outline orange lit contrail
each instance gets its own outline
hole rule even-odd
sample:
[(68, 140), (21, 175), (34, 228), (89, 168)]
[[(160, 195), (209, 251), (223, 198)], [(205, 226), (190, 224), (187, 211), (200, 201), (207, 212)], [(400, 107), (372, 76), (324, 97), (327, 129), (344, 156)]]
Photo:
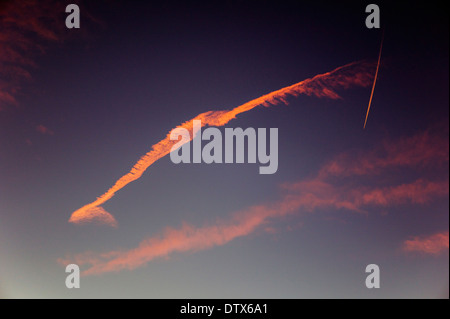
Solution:
[(363, 129), (365, 129), (367, 122), (370, 109), (374, 91), (379, 69), (381, 57), (383, 43), (384, 37), (384, 33), (381, 42), (378, 60), (376, 71), (373, 84), (369, 102), (367, 111), (364, 125)]
[[(330, 72), (325, 73), (270, 93), (248, 102), (231, 110), (217, 111), (209, 111), (198, 115), (194, 118), (178, 126), (178, 128), (184, 128), (192, 132), (193, 128), (193, 120), (201, 120), (202, 126), (223, 126), (231, 120), (235, 118), (238, 114), (249, 111), (260, 105), (266, 106), (275, 105), (282, 103), (287, 104), (287, 97), (305, 94), (309, 96), (324, 97), (335, 99), (341, 98), (333, 89), (348, 88), (352, 86), (369, 86), (372, 76), (370, 71), (372, 64), (361, 62), (354, 62), (338, 68)], [(115, 193), (131, 182), (136, 180), (142, 176), (146, 169), (156, 161), (170, 153), (172, 146), (178, 142), (170, 139), (170, 132), (163, 140), (152, 146), (151, 151), (144, 155), (139, 160), (126, 175), (122, 176), (110, 189), (91, 203), (86, 205), (72, 213), (69, 222), (76, 223), (82, 223), (96, 221), (116, 227), (117, 223), (113, 216), (104, 210), (100, 205), (113, 197)], [(194, 131), (189, 140), (184, 140), (182, 144), (187, 143), (194, 137)]]

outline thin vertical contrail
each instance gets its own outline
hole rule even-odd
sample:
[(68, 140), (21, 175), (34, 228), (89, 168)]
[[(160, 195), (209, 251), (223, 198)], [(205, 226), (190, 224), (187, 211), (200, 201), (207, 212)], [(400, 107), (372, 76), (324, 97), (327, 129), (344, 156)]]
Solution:
[(380, 48), (378, 60), (376, 71), (373, 84), (369, 102), (367, 111), (364, 125), (363, 129), (365, 129), (367, 122), (370, 109), (374, 91), (377, 79), (380, 63), (382, 51), (383, 42), (384, 38), (384, 32), (383, 34), (380, 47)]

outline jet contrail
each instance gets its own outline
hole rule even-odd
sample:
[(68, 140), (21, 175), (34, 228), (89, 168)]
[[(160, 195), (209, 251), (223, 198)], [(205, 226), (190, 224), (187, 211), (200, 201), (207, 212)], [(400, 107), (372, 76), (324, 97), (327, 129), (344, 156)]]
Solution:
[[(177, 127), (185, 128), (191, 132), (190, 139), (185, 139), (183, 144), (189, 142), (194, 138), (195, 134), (193, 131), (193, 120), (201, 120), (202, 126), (223, 126), (236, 117), (238, 114), (249, 111), (260, 105), (266, 106), (275, 105), (282, 103), (287, 104), (287, 97), (305, 94), (309, 96), (326, 97), (333, 99), (337, 99), (341, 97), (332, 89), (348, 88), (352, 86), (369, 86), (372, 78), (370, 70), (373, 65), (363, 62), (353, 62), (329, 72), (322, 74), (270, 93), (248, 102), (231, 110), (217, 111), (209, 111), (198, 115), (194, 118)], [(115, 193), (131, 182), (136, 180), (142, 176), (146, 169), (156, 161), (170, 153), (172, 146), (178, 142), (170, 139), (170, 133), (163, 140), (152, 146), (151, 151), (141, 157), (128, 173), (119, 179), (109, 190), (99, 197), (93, 202), (84, 206), (72, 213), (69, 222), (76, 223), (82, 223), (96, 221), (116, 227), (117, 223), (113, 216), (104, 210), (100, 205), (113, 197)]]
[(382, 40), (380, 46), (380, 48), (378, 60), (376, 71), (373, 84), (369, 102), (367, 111), (364, 125), (363, 129), (365, 129), (367, 122), (370, 109), (374, 91), (375, 86), (377, 79), (380, 64), (382, 49), (384, 37), (384, 33), (383, 32)]

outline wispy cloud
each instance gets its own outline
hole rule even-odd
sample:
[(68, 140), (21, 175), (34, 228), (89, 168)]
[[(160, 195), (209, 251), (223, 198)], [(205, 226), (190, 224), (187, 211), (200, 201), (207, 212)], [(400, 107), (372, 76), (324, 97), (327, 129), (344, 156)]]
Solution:
[(433, 182), (421, 179), (419, 179), (414, 182), (407, 184), (382, 188), (369, 191), (357, 197), (362, 204), (370, 204), (382, 206), (396, 205), (408, 203), (419, 204), (424, 204), (431, 201), (435, 197), (443, 196), (449, 193), (449, 185), (448, 181)]
[[(270, 93), (250, 101), (231, 110), (217, 111), (209, 111), (201, 114), (177, 127), (178, 128), (184, 128), (192, 132), (193, 129), (192, 124), (194, 120), (201, 120), (202, 126), (223, 126), (240, 114), (251, 110), (258, 106), (271, 106), (288, 103), (287, 99), (290, 96), (308, 95), (323, 98), (337, 99), (341, 97), (334, 91), (338, 89), (346, 89), (355, 86), (369, 86), (372, 78), (374, 65), (369, 63), (361, 62), (354, 62), (338, 68), (330, 72), (325, 73)], [(98, 207), (113, 197), (115, 193), (130, 183), (140, 178), (145, 171), (156, 161), (170, 153), (171, 148), (178, 141), (172, 141), (169, 133), (163, 140), (152, 146), (152, 149), (139, 160), (126, 175), (122, 176), (109, 190), (95, 200), (95, 201), (84, 206), (72, 213), (69, 222), (76, 223), (83, 223), (88, 222), (94, 217)], [(114, 225), (117, 225), (113, 216), (109, 215), (108, 221), (114, 221)], [(192, 138), (196, 134), (190, 134)], [(183, 142), (188, 143), (190, 139)], [(102, 210), (104, 213), (108, 214), (106, 211)]]
[[(85, 267), (84, 276), (138, 268), (157, 258), (166, 257), (174, 253), (199, 251), (226, 244), (232, 240), (248, 235), (258, 230), (264, 231), (273, 229), (270, 225), (277, 219), (293, 214), (312, 213), (318, 211), (349, 211), (366, 214), (373, 210), (384, 209), (396, 205), (425, 205), (438, 198), (448, 196), (448, 180), (438, 181), (429, 181), (421, 178), (409, 183), (400, 183), (373, 187), (363, 186), (365, 178), (360, 178), (363, 173), (366, 177), (375, 172), (392, 175), (391, 169), (398, 167), (399, 163), (407, 169), (420, 171), (424, 162), (433, 162), (432, 156), (441, 157), (440, 152), (436, 153), (433, 145), (428, 145), (430, 151), (422, 144), (407, 143), (411, 149), (417, 147), (428, 154), (419, 161), (410, 161), (386, 160), (386, 158), (400, 158), (405, 149), (405, 140), (423, 140), (425, 136), (437, 140), (426, 132), (407, 139), (384, 143), (382, 148), (390, 150), (388, 155), (384, 152), (369, 152), (359, 158), (364, 163), (370, 163), (371, 170), (345, 170), (345, 174), (336, 179), (336, 171), (332, 170), (326, 175), (330, 163), (338, 163), (343, 167), (350, 167), (354, 160), (346, 153), (338, 156), (322, 168), (315, 177), (292, 183), (281, 184), (281, 195), (278, 201), (253, 206), (235, 213), (227, 220), (220, 220), (198, 227), (186, 223), (179, 229), (168, 228), (160, 234), (144, 240), (136, 248), (129, 250), (117, 250), (104, 253), (89, 252), (59, 259), (61, 265), (74, 262)], [(419, 243), (428, 241), (416, 239), (407, 244), (409, 250), (420, 247)], [(426, 239), (433, 244), (439, 240)], [(350, 182), (348, 178), (349, 174), (354, 177)], [(440, 235), (440, 243), (445, 242)], [(411, 154), (416, 151), (408, 150)], [(349, 158), (348, 163), (343, 160)], [(397, 180), (402, 178), (397, 175)]]
[(403, 243), (403, 250), (406, 252), (415, 252), (433, 255), (438, 255), (446, 251), (448, 251), (449, 247), (449, 231), (437, 233), (426, 237), (414, 237), (413, 239), (407, 240)]
[(42, 134), (47, 135), (54, 135), (54, 132), (45, 126), (41, 124), (36, 127), (36, 131)]
[(61, 27), (58, 23), (59, 19), (57, 13), (63, 8), (61, 2), (51, 1), (22, 0), (24, 1), (7, 1), (0, 6), (0, 110), (12, 105), (18, 105), (17, 96), (21, 90), (23, 84), (31, 79), (30, 69), (36, 67), (35, 59), (36, 55), (44, 53), (48, 44), (59, 40)]
[(387, 141), (370, 151), (360, 151), (344, 153), (328, 163), (322, 168), (319, 175), (322, 179), (331, 176), (375, 175), (389, 168), (397, 168), (407, 166), (415, 166), (419, 168), (430, 167), (448, 162), (449, 158), (449, 140), (437, 135), (427, 132), (403, 138), (394, 143)]
[[(88, 32), (94, 28), (90, 27), (94, 24), (96, 28), (104, 24), (83, 7), (83, 27), (76, 32), (67, 32), (65, 24), (65, 7), (71, 1), (49, 0), (44, 1), (34, 0), (22, 0), (18, 1), (1, 1), (0, 7), (0, 111), (8, 107), (18, 105), (18, 98), (23, 90), (24, 84), (32, 80), (32, 70), (38, 67), (35, 59), (40, 55), (45, 54), (53, 43), (61, 43), (69, 38), (76, 36), (88, 37)], [(82, 1), (78, 0), (77, 3), (82, 7)]]
[(433, 182), (420, 179), (411, 183), (385, 187), (372, 187), (332, 183), (328, 183), (319, 179), (313, 179), (291, 184), (285, 184), (283, 187), (290, 192), (290, 196), (301, 202), (301, 206), (306, 212), (311, 212), (319, 208), (323, 208), (344, 209), (364, 214), (368, 214), (368, 210), (371, 208), (390, 207), (398, 205), (413, 204), (425, 204), (430, 202), (436, 198), (447, 195), (449, 191), (448, 181)]

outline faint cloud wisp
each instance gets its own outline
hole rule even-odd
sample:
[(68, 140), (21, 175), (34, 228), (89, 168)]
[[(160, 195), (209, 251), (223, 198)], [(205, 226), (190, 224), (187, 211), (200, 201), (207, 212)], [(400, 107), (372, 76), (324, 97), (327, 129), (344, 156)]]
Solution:
[(438, 255), (446, 251), (448, 251), (449, 247), (449, 231), (437, 233), (427, 237), (414, 237), (413, 239), (407, 240), (403, 243), (403, 250), (410, 253), (415, 252), (432, 255)]

